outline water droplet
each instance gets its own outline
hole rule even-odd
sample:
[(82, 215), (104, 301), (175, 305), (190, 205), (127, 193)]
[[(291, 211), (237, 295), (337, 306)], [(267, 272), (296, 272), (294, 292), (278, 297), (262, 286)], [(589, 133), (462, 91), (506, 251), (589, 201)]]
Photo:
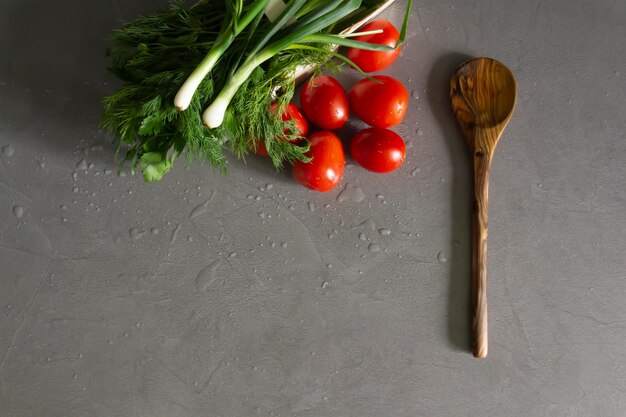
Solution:
[(437, 258), (439, 262), (443, 263), (447, 262), (447, 258), (444, 252), (440, 252), (437, 254)]
[(211, 198), (209, 198), (209, 199), (193, 208), (189, 216), (190, 219), (193, 219), (207, 212), (208, 208)]
[(414, 168), (410, 173), (411, 176), (414, 177), (422, 170), (419, 168)]
[(76, 380), (77, 380), (79, 376), (78, 373), (74, 373), (76, 374), (73, 374), (73, 379)]
[(417, 131), (417, 135), (419, 136), (423, 136), (424, 134), (423, 130), (420, 127)]
[(308, 207), (311, 212), (314, 212), (316, 209), (316, 207), (314, 203), (312, 202), (308, 202)]
[(268, 183), (267, 185), (266, 183), (265, 189), (269, 191), (269, 190), (273, 189), (273, 185), (272, 183)]
[(72, 193), (78, 193), (79, 190), (78, 187), (76, 187), (76, 186), (72, 188)]
[(458, 248), (462, 245), (461, 244), (459, 240), (453, 240), (452, 243), (452, 247), (454, 248)]
[(615, 70), (617, 71), (614, 71), (614, 76), (619, 76), (620, 75), (620, 71), (619, 70)]
[(14, 206), (12, 210), (14, 215), (18, 218), (22, 218), (24, 214), (24, 208), (21, 206), (17, 205), (15, 206)]
[(358, 236), (359, 240), (362, 241), (366, 241), (367, 239), (366, 235), (363, 233), (359, 233)]
[(152, 235), (158, 235), (160, 231), (158, 228), (154, 228), (153, 226), (150, 231)]
[(411, 95), (412, 98), (416, 100), (419, 99), (419, 92), (416, 90), (412, 90)]
[(62, 223), (67, 223), (68, 219), (64, 217), (61, 219)]
[(12, 145), (4, 145), (1, 150), (3, 155), (6, 155), (4, 156), (9, 157), (13, 156), (15, 151)]
[(129, 236), (134, 240), (138, 240), (147, 232), (144, 230), (140, 231), (134, 228), (131, 228), (129, 231)]
[(372, 231), (376, 231), (376, 225), (374, 221), (370, 219), (368, 219), (356, 225), (351, 227), (351, 229), (368, 229)]
[(187, 239), (188, 242), (193, 242), (194, 238), (193, 240), (193, 236), (188, 236)]
[(170, 244), (174, 243), (177, 238), (178, 233), (181, 227), (180, 223), (179, 225), (178, 223), (173, 230), (171, 234), (170, 240)]
[(235, 258), (237, 255), (237, 253), (235, 252), (233, 252), (229, 254), (230, 259), (231, 258)]
[(354, 186), (350, 184), (346, 184), (342, 191), (338, 194), (336, 200), (339, 202), (352, 201), (357, 202), (361, 202), (365, 199), (365, 195), (360, 187)]
[(382, 228), (383, 229), (379, 229), (379, 231), (378, 231), (380, 235), (387, 236), (391, 234), (391, 230)]
[(79, 170), (87, 170), (88, 166), (86, 161), (87, 160), (83, 159), (81, 161), (77, 163), (76, 168)]
[(384, 195), (380, 194), (378, 194), (375, 196), (379, 199), (383, 199), (385, 198)]
[(282, 248), (287, 248), (288, 246), (289, 245), (285, 242), (282, 242), (281, 245)]
[(380, 245), (379, 245), (375, 243), (370, 243), (368, 247), (368, 250), (373, 253), (378, 252), (379, 252), (381, 248)]
[(324, 289), (328, 287), (329, 286), (329, 282), (327, 281), (323, 281), (321, 285), (321, 288)]
[(95, 168), (95, 165), (93, 163), (89, 163), (88, 168), (91, 169)]
[(217, 279), (217, 271), (221, 265), (221, 260), (217, 260), (200, 270), (196, 278), (195, 283), (197, 289), (201, 291), (206, 291), (209, 286)]

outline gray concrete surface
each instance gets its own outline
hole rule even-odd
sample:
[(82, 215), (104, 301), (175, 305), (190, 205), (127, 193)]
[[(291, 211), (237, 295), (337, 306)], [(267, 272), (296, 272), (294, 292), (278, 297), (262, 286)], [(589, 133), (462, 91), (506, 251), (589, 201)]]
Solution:
[[(154, 2), (8, 0), (0, 8), (0, 417), (88, 416), (301, 416), (552, 416), (626, 416), (626, 3), (622, 1), (415, 1), (408, 42), (400, 62), (387, 72), (406, 82), (412, 94), (409, 116), (397, 129), (409, 142), (407, 163), (394, 175), (373, 175), (350, 163), (340, 190), (318, 195), (296, 185), (287, 174), (274, 174), (266, 160), (250, 157), (246, 165), (232, 158), (230, 175), (226, 179), (200, 164), (179, 164), (163, 182), (146, 186), (139, 176), (117, 176), (110, 138), (97, 129), (101, 97), (118, 85), (105, 71), (103, 36), (120, 20), (156, 8)], [(487, 360), (474, 360), (468, 350), (469, 230), (469, 166), (464, 144), (449, 110), (447, 83), (452, 70), (468, 56), (494, 56), (511, 67), (520, 82), (517, 110), (497, 150), (492, 173), (490, 255), (490, 354)], [(400, 4), (385, 15), (398, 22)], [(349, 86), (358, 76), (348, 72), (341, 79)]]

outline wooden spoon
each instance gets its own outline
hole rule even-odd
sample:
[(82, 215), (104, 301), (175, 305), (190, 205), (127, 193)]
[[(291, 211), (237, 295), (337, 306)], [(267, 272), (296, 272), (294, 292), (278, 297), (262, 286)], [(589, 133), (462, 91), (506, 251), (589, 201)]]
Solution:
[(493, 154), (500, 137), (512, 115), (515, 106), (517, 86), (514, 76), (508, 68), (498, 61), (488, 58), (476, 58), (463, 63), (452, 76), (450, 93), (452, 108), (473, 156), (474, 186), (473, 221), (473, 257), (472, 290), (474, 347), (474, 356), (480, 358), (487, 357), (488, 348), (487, 268), (488, 206), (489, 173)]

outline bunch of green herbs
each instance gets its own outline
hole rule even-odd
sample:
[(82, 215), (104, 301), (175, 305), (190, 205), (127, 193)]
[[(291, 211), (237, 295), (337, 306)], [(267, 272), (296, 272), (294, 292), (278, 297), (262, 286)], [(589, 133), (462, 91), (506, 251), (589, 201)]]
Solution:
[[(287, 6), (303, 13), (301, 22), (291, 24), (296, 28), (315, 18), (315, 14), (332, 3), (343, 4), (345, 10), (355, 10), (345, 21), (333, 22), (315, 33), (323, 39), (300, 37), (298, 42), (271, 53), (271, 58), (247, 66), (244, 77), (240, 78), (224, 112), (223, 123), (208, 129), (203, 122), (202, 112), (238, 77), (236, 71), (255, 58), (250, 52), (258, 52), (272, 36), (279, 37), (282, 43), (288, 28), (278, 27), (259, 13), (244, 26), (237, 26), (238, 18), (266, 1), (244, 1), (204, 0), (188, 8), (183, 0), (177, 0), (168, 9), (140, 17), (113, 32), (110, 39), (111, 45), (107, 52), (111, 62), (110, 71), (124, 83), (119, 89), (104, 99), (103, 128), (115, 135), (118, 151), (125, 150), (123, 162), (129, 162), (132, 170), (141, 168), (145, 181), (158, 181), (169, 171), (175, 159), (185, 154), (187, 158), (207, 161), (215, 168), (226, 172), (225, 148), (241, 157), (256, 147), (259, 141), (263, 140), (274, 165), (278, 169), (286, 163), (307, 159), (308, 144), (296, 141), (297, 134), (293, 121), (283, 121), (280, 116), (294, 95), (296, 70), (305, 64), (318, 72), (321, 68), (336, 69), (341, 65), (330, 58), (337, 56), (330, 41), (339, 39), (331, 36), (333, 30), (360, 16), (364, 11), (359, 1), (314, 1), (292, 0)], [(220, 49), (219, 59), (204, 76), (198, 79), (197, 86), (188, 97), (188, 105), (182, 111), (173, 104), (181, 88), (216, 48)], [(223, 36), (230, 30), (233, 36), (225, 45)], [(268, 111), (272, 102), (277, 102), (275, 111)]]

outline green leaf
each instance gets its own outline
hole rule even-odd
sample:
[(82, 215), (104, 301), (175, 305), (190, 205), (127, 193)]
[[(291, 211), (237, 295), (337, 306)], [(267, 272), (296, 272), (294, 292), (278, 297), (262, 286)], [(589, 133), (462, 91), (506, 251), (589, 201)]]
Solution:
[(166, 173), (171, 169), (172, 161), (167, 159), (166, 155), (158, 152), (146, 152), (141, 157), (141, 166), (143, 173), (144, 181), (149, 182), (160, 181), (165, 173)]
[(144, 118), (140, 126), (138, 131), (140, 135), (147, 136), (157, 135), (163, 128), (166, 122), (166, 120), (162, 118), (159, 114), (154, 114), (156, 115), (151, 115)]

